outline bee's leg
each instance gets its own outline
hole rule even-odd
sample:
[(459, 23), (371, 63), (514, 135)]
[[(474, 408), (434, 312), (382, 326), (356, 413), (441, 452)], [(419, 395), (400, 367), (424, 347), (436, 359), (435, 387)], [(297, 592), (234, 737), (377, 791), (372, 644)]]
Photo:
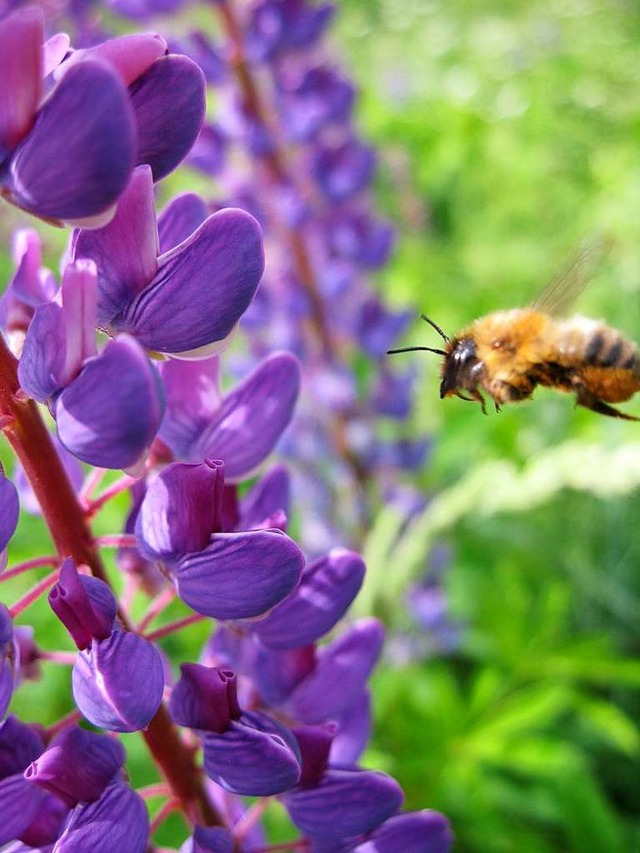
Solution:
[(640, 418), (620, 411), (599, 399), (580, 384), (573, 386), (576, 393), (576, 404), (603, 415), (615, 418), (636, 421), (640, 421)]
[(484, 397), (481, 394), (477, 389), (473, 389), (475, 390), (470, 391), (471, 396), (473, 400), (479, 402), (481, 406), (483, 414), (486, 415), (487, 413), (485, 401)]

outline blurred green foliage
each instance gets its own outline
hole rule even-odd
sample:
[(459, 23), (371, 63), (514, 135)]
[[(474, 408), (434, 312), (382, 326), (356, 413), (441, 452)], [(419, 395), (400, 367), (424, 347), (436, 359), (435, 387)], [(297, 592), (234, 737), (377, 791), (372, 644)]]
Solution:
[[(432, 498), (423, 514), (408, 525), (390, 506), (379, 514), (366, 542), (369, 576), (359, 610), (384, 616), (396, 645), (413, 630), (407, 606), (407, 585), (425, 571), (433, 545), (446, 541), (453, 554), (445, 579), (452, 616), (465, 626), (461, 647), (446, 656), (389, 661), (378, 670), (374, 686), (376, 729), (369, 760), (397, 775), (406, 790), (408, 806), (441, 808), (451, 818), (459, 851), (640, 851), (640, 623), (640, 438), (637, 424), (617, 422), (574, 408), (572, 400), (552, 391), (538, 391), (534, 401), (483, 417), (478, 406), (438, 398), (438, 358), (416, 355), (422, 374), (412, 435), (428, 429), (434, 438), (431, 461), (410, 480)], [(342, 4), (340, 35), (363, 93), (361, 120), (381, 151), (380, 197), (400, 231), (395, 261), (378, 279), (379, 290), (395, 304), (422, 310), (452, 333), (488, 311), (529, 303), (581, 242), (604, 234), (612, 245), (575, 311), (600, 318), (640, 340), (640, 6), (599, 0), (368, 2)], [(406, 344), (438, 345), (429, 330), (417, 320)], [(624, 408), (638, 414), (637, 400)]]

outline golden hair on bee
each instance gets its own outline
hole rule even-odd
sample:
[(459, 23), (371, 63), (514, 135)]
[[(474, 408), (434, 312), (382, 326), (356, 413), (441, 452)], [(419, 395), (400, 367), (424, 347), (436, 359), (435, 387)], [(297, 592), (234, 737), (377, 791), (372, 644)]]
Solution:
[(576, 262), (561, 278), (554, 280), (532, 307), (496, 312), (479, 318), (450, 339), (426, 314), (420, 317), (435, 329), (444, 342), (443, 348), (417, 346), (390, 350), (388, 354), (416, 351), (430, 351), (442, 356), (440, 398), (455, 396), (480, 403), (486, 413), (484, 393), (493, 401), (497, 412), (503, 404), (529, 399), (538, 385), (574, 394), (578, 405), (607, 416), (631, 420), (640, 420), (609, 405), (627, 400), (640, 390), (640, 353), (636, 345), (616, 330), (601, 322), (578, 316), (562, 319), (551, 316), (552, 307), (566, 303), (568, 291), (575, 292), (583, 286)]

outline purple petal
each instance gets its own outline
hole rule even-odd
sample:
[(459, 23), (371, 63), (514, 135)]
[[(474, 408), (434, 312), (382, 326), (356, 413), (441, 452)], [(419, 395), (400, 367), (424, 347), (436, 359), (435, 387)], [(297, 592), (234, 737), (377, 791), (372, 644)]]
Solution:
[(194, 193), (183, 193), (173, 198), (162, 211), (158, 218), (158, 227), (160, 243), (160, 252), (163, 254), (178, 245), (189, 237), (207, 218), (208, 210), (205, 202), (200, 196)]
[(253, 472), (272, 450), (289, 422), (298, 397), (300, 380), (300, 368), (298, 360), (289, 353), (275, 353), (266, 359), (242, 382), (225, 397), (215, 421), (202, 436), (198, 444), (198, 455), (222, 459), (225, 463), (225, 475), (228, 480), (240, 479)]
[(52, 73), (61, 63), (69, 51), (70, 43), (70, 39), (68, 35), (64, 33), (57, 33), (47, 40), (43, 46), (43, 58), (44, 66), (43, 73), (45, 78)]
[(296, 740), (289, 730), (261, 712), (247, 712), (238, 720), (232, 722), (230, 728), (222, 734), (207, 733), (203, 739), (204, 751), (203, 765), (206, 774), (225, 789), (234, 793), (252, 796), (271, 796), (291, 788), (300, 778), (300, 754)]
[(345, 549), (337, 548), (305, 567), (300, 583), (288, 598), (274, 608), (268, 616), (252, 627), (264, 645), (276, 648), (293, 648), (314, 642), (330, 630), (345, 613), (361, 587), (365, 572), (364, 562), (359, 555)]
[(368, 678), (381, 652), (384, 631), (380, 623), (374, 619), (362, 619), (354, 624), (345, 634), (319, 651), (316, 669), (295, 690), (289, 700), (297, 718), (307, 723), (321, 723), (330, 719), (336, 719), (346, 712), (360, 696)]
[(9, 611), (4, 604), (0, 604), (0, 718), (4, 717), (8, 708), (14, 688), (16, 660), (16, 647), (14, 640), (13, 624)]
[(154, 181), (158, 181), (175, 169), (185, 157), (195, 141), (204, 120), (206, 82), (203, 73), (197, 64), (185, 56), (169, 55), (156, 60), (147, 72), (130, 86), (130, 95), (138, 129), (138, 143), (137, 164), (148, 163), (152, 168)]
[(365, 688), (346, 713), (340, 717), (338, 730), (331, 746), (330, 763), (334, 765), (355, 765), (367, 746), (371, 733), (372, 726), (371, 711), (371, 698), (369, 689)]
[(305, 560), (298, 546), (288, 537), (279, 531), (256, 531), (244, 533), (222, 533), (213, 535), (209, 546), (202, 552), (190, 555), (180, 561), (175, 576), (176, 586), (181, 599), (197, 612), (220, 619), (233, 619), (248, 618), (262, 614), (284, 598), (297, 584)]
[(221, 402), (221, 394), (219, 384), (219, 357), (215, 356), (210, 358), (196, 361), (185, 361), (170, 359), (159, 366), (167, 400), (167, 407), (159, 432), (159, 437), (173, 452), (177, 458), (199, 462), (203, 457), (197, 458), (191, 451), (200, 434), (206, 429), (217, 413)]
[(158, 238), (152, 177), (148, 166), (135, 168), (127, 187), (119, 201), (115, 216), (108, 225), (100, 229), (75, 231), (72, 240), (72, 258), (91, 258), (97, 264), (99, 293), (98, 312), (98, 322), (107, 327), (125, 311), (130, 303), (152, 280), (157, 270)]
[(114, 853), (114, 851), (126, 851), (126, 853), (142, 853), (146, 850), (149, 833), (149, 820), (146, 807), (141, 797), (127, 786), (119, 782), (114, 782), (107, 789), (100, 799), (93, 803), (79, 805), (72, 811), (63, 833), (55, 845), (56, 853), (79, 853), (84, 850), (93, 853)]
[(302, 760), (302, 775), (299, 784), (304, 787), (314, 786), (318, 784), (326, 770), (332, 741), (335, 734), (335, 728), (333, 724), (321, 726), (296, 727), (293, 731), (299, 746)]
[(43, 792), (35, 788), (19, 773), (5, 778), (0, 781), (0, 844), (5, 844), (19, 836), (29, 825), (36, 816), (44, 796)]
[(133, 303), (123, 321), (123, 328), (133, 333), (144, 347), (161, 352), (181, 354), (204, 347), (227, 338), (252, 299), (263, 271), (264, 263), (261, 228), (252, 216), (238, 209), (228, 208), (211, 215), (188, 239), (160, 258), (158, 272), (152, 284)]
[(146, 727), (154, 716), (162, 700), (164, 685), (164, 670), (161, 656), (153, 645), (142, 637), (128, 632), (115, 631), (107, 640), (94, 641), (88, 650), (79, 653), (73, 668), (72, 681), (74, 699), (81, 712), (94, 725), (111, 731), (126, 732), (137, 731)]
[(215, 732), (220, 734), (228, 730), (233, 719), (239, 718), (241, 713), (237, 698), (237, 683), (235, 674), (231, 671), (216, 667), (209, 667), (196, 664), (182, 664), (180, 678), (173, 690), (170, 699), (170, 707), (171, 715), (177, 724), (205, 731)]
[(27, 331), (18, 367), (18, 378), (22, 389), (33, 399), (43, 403), (62, 388), (65, 369), (66, 343), (62, 306), (55, 302), (49, 302), (37, 307)]
[(275, 706), (283, 704), (299, 684), (312, 673), (316, 663), (316, 653), (314, 644), (301, 648), (284, 651), (276, 651), (260, 646), (250, 670), (260, 694), (267, 704)]
[(101, 355), (87, 363), (78, 377), (63, 390), (56, 404), (55, 414), (60, 442), (83, 462), (106, 468), (127, 468), (137, 462), (153, 441), (161, 421), (164, 407), (158, 375), (141, 348), (132, 338), (123, 335), (110, 342)]
[(350, 139), (338, 146), (319, 149), (315, 156), (312, 167), (315, 178), (320, 188), (330, 201), (337, 202), (343, 201), (362, 189), (367, 185), (372, 178), (375, 166), (375, 155), (372, 149), (366, 146), (355, 139)]
[(179, 853), (234, 853), (234, 840), (232, 835), (229, 830), (223, 827), (211, 827), (195, 826), (193, 836), (186, 840), (180, 849)]
[(43, 16), (41, 10), (35, 7), (27, 7), (13, 13), (0, 22), (0, 53), (2, 57), (2, 73), (0, 77), (0, 161), (28, 132), (33, 122), (42, 91), (43, 65), (42, 53), (43, 33)]
[(125, 188), (133, 165), (134, 139), (135, 128), (125, 88), (113, 69), (94, 62), (87, 62), (70, 69), (40, 109), (34, 127), (12, 155), (6, 185), (9, 199), (18, 206), (41, 217), (68, 221), (89, 218), (106, 211), (111, 207)]
[(224, 164), (227, 145), (226, 135), (216, 126), (212, 124), (204, 124), (187, 158), (187, 164), (207, 175), (214, 176), (220, 173)]
[(207, 545), (213, 532), (219, 528), (224, 480), (224, 465), (209, 459), (201, 464), (174, 463), (163, 470), (149, 486), (141, 504), (135, 527), (140, 553), (149, 560), (174, 561), (192, 552), (202, 551)]
[(77, 375), (84, 361), (97, 355), (97, 348), (95, 330), (97, 323), (97, 271), (94, 262), (90, 260), (79, 260), (74, 263), (67, 264), (64, 270), (61, 288), (65, 334), (65, 365), (62, 380), (64, 386)]
[(80, 801), (93, 802), (101, 797), (108, 784), (125, 762), (124, 746), (117, 739), (82, 729), (78, 726), (72, 726), (58, 734), (47, 748), (25, 771), (25, 778), (56, 795), (69, 807), (75, 807)]
[(0, 780), (18, 773), (22, 779), (22, 774), (25, 769), (44, 749), (44, 743), (41, 734), (31, 726), (21, 722), (11, 715), (0, 724)]
[(11, 481), (5, 476), (0, 466), (0, 552), (5, 550), (16, 529), (19, 517), (19, 502), (17, 489)]
[(322, 838), (346, 838), (373, 830), (395, 813), (401, 805), (403, 797), (401, 788), (395, 780), (385, 774), (373, 771), (354, 769), (331, 769), (326, 772), (317, 786), (308, 788), (298, 787), (285, 793), (281, 798), (292, 820), (303, 833)]
[(246, 530), (262, 526), (265, 519), (271, 517), (278, 511), (282, 511), (288, 516), (290, 503), (290, 479), (286, 467), (278, 464), (262, 477), (258, 481), (243, 498), (240, 505), (240, 519), (237, 528)]
[(388, 820), (372, 834), (371, 839), (354, 847), (354, 853), (395, 853), (400, 850), (404, 853), (449, 853), (453, 843), (453, 837), (450, 826), (445, 816), (433, 810), (424, 810), (396, 815)]
[(109, 586), (103, 581), (95, 577), (79, 574), (73, 559), (69, 557), (62, 564), (58, 581), (49, 592), (48, 600), (52, 609), (68, 630), (79, 649), (87, 648), (93, 639), (107, 639), (113, 628), (117, 606), (116, 600)]
[(65, 62), (65, 67), (73, 65), (77, 62), (89, 59), (98, 59), (108, 63), (117, 71), (124, 83), (128, 86), (144, 74), (156, 60), (165, 54), (167, 47), (167, 43), (160, 35), (153, 33), (134, 33), (113, 38), (85, 50), (79, 50), (72, 54)]
[[(52, 794), (45, 793), (40, 802), (36, 816), (20, 835), (20, 839), (26, 846), (27, 850), (31, 853), (49, 853), (52, 849), (59, 836), (69, 813), (68, 807), (57, 797)], [(35, 852), (30, 848), (36, 848)]]

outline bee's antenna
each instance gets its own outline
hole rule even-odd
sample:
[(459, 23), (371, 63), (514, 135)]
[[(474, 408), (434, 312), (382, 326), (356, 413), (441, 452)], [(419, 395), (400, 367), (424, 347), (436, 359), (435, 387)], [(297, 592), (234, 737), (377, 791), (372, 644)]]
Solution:
[(433, 327), (447, 344), (450, 342), (450, 339), (438, 325), (424, 314), (420, 314), (421, 319)]
[(388, 355), (392, 354), (396, 354), (417, 351), (426, 351), (435, 353), (444, 356), (447, 354), (444, 350), (429, 347), (421, 346), (414, 346), (405, 348), (388, 350), (387, 353)]

